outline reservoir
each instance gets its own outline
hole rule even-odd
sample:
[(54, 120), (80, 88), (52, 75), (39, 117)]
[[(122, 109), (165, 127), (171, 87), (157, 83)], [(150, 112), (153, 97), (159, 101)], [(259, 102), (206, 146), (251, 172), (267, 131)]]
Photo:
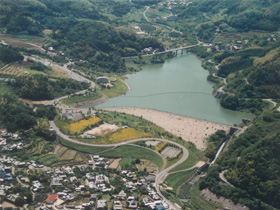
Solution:
[(218, 100), (212, 96), (212, 84), (207, 81), (208, 72), (201, 67), (201, 62), (194, 54), (188, 54), (170, 59), (161, 64), (146, 65), (142, 67), (142, 71), (132, 74), (127, 75), (128, 79), (126, 81), (131, 90), (125, 95), (110, 99), (97, 107), (135, 107), (153, 109), (163, 111), (194, 118), (206, 120), (223, 124), (231, 125), (235, 123), (240, 123), (243, 117), (251, 119), (255, 116), (251, 114), (228, 110), (221, 107)]

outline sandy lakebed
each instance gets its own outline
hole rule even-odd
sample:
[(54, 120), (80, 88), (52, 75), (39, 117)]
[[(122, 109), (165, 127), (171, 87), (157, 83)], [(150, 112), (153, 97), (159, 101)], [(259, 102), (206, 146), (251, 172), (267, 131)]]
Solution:
[(199, 150), (204, 150), (206, 146), (206, 142), (205, 139), (210, 135), (214, 133), (218, 130), (223, 130), (228, 131), (230, 128), (230, 126), (202, 120), (192, 118), (178, 115), (160, 111), (140, 108), (124, 107), (118, 108), (101, 108), (104, 110), (120, 112), (137, 116), (142, 117), (147, 120), (152, 122), (157, 125), (163, 128), (167, 131), (187, 141), (194, 143)]

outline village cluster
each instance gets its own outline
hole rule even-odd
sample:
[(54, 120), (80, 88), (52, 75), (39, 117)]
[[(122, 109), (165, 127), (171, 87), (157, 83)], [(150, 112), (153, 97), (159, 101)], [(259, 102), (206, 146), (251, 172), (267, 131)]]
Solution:
[[(166, 201), (162, 200), (155, 190), (155, 176), (147, 173), (141, 174), (127, 170), (113, 170), (108, 168), (109, 162), (107, 159), (98, 155), (92, 155), (87, 164), (71, 166), (50, 167), (40, 164), (33, 160), (24, 162), (18, 161), (16, 156), (10, 157), (7, 149), (2, 148), (10, 148), (15, 144), (17, 149), (21, 149), (25, 147), (21, 142), (21, 137), (17, 134), (2, 132), (1, 137), (2, 154), (0, 157), (0, 168), (1, 172), (0, 187), (0, 194), (2, 202), (0, 209), (11, 206), (16, 206), (19, 197), (22, 197), (25, 209), (28, 209), (28, 205), (34, 205), (36, 209), (104, 209), (122, 210), (123, 209), (153, 209), (162, 210), (169, 209)], [(15, 187), (19, 187), (32, 196), (32, 201), (28, 202), (28, 198), (21, 192), (15, 192)], [(35, 203), (37, 197), (43, 197), (43, 201)]]

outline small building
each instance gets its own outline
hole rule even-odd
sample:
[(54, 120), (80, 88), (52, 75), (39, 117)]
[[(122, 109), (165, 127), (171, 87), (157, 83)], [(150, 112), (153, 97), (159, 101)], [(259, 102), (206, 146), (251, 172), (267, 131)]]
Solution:
[(98, 77), (97, 79), (97, 83), (100, 84), (105, 83), (109, 83), (109, 79), (106, 77)]
[(53, 205), (54, 203), (57, 199), (57, 195), (55, 194), (50, 194), (46, 200), (45, 201), (47, 205)]
[(97, 209), (99, 210), (106, 209), (106, 200), (98, 200), (97, 203)]

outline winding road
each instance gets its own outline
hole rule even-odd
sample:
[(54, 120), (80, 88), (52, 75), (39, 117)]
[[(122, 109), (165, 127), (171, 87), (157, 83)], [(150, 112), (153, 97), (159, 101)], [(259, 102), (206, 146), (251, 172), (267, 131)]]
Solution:
[(73, 139), (67, 135), (62, 133), (56, 125), (54, 121), (50, 121), (50, 124), (57, 134), (57, 135), (70, 142), (71, 142), (82, 145), (96, 147), (110, 147), (114, 146), (116, 147), (136, 142), (141, 141), (145, 141), (156, 140), (165, 142), (173, 144), (182, 149), (183, 155), (181, 159), (174, 164), (169, 167), (165, 169), (160, 171), (156, 176), (155, 184), (157, 193), (165, 200), (166, 200), (171, 208), (172, 209), (177, 210), (182, 209), (164, 197), (160, 190), (160, 184), (164, 181), (167, 176), (169, 171), (173, 169), (182, 163), (188, 158), (189, 154), (188, 150), (183, 146), (173, 141), (165, 139), (157, 138), (142, 138), (130, 140), (123, 142), (111, 144), (94, 144), (82, 142), (77, 140)]

